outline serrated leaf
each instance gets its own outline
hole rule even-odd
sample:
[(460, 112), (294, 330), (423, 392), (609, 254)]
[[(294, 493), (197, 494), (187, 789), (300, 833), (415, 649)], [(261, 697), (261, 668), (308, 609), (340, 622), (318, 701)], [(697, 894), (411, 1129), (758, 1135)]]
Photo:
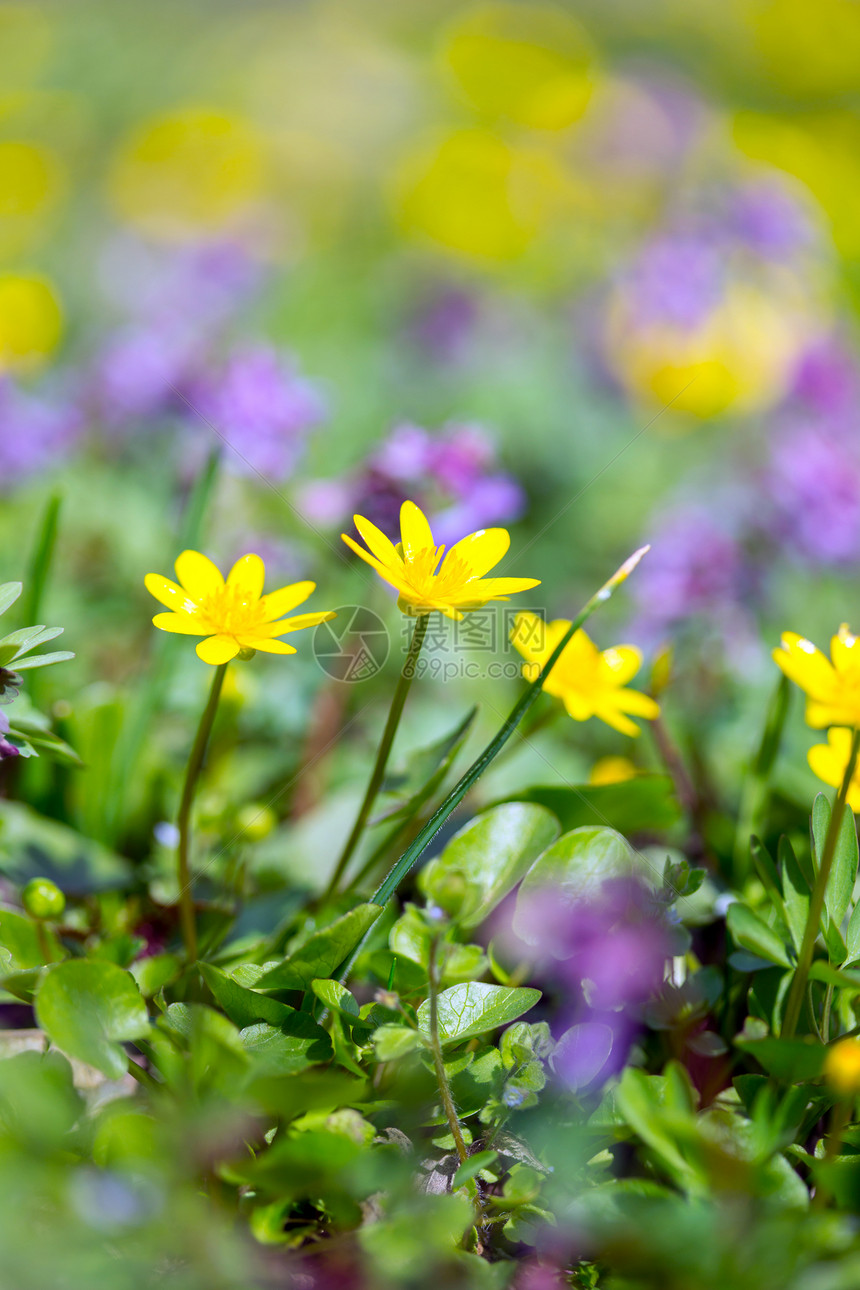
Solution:
[(281, 1025), (295, 1010), (283, 1003), (241, 985), (212, 964), (200, 962), (197, 966), (204, 980), (215, 998), (230, 1020), (241, 1029), (257, 1022), (267, 1022), (276, 1026)]
[[(476, 982), (455, 985), (441, 992), (437, 1000), (439, 1034), (443, 1044), (461, 1043), (468, 1038), (494, 1030), (515, 1020), (533, 1007), (541, 997), (541, 991), (524, 987), (513, 988)], [(426, 1000), (417, 1010), (417, 1021), (422, 1031), (429, 1035), (430, 1015), (430, 1001)]]
[(261, 989), (309, 989), (313, 980), (329, 978), (352, 952), (382, 912), (380, 906), (369, 903), (358, 906), (336, 920), (329, 926), (311, 935), (308, 940), (282, 963), (264, 974), (257, 983)]
[(791, 964), (784, 944), (774, 931), (765, 924), (743, 902), (735, 901), (729, 907), (726, 918), (728, 928), (736, 945), (772, 963), (789, 968)]
[(487, 810), (471, 821), (452, 838), (440, 855), (428, 864), (419, 876), (419, 887), (432, 900), (436, 885), (448, 881), (452, 875), (462, 876), (466, 888), (462, 904), (456, 914), (456, 922), (466, 930), (478, 926), (523, 877), (533, 862), (558, 837), (559, 825), (555, 818), (546, 808), (529, 803), (511, 802)]
[(38, 1023), (55, 1045), (68, 1055), (95, 1067), (112, 1080), (121, 1078), (127, 1070), (127, 1058), (121, 1043), (143, 1037), (150, 1029), (146, 1006), (135, 981), (128, 972), (108, 962), (79, 960), (57, 964), (45, 973), (36, 992), (35, 1005)]

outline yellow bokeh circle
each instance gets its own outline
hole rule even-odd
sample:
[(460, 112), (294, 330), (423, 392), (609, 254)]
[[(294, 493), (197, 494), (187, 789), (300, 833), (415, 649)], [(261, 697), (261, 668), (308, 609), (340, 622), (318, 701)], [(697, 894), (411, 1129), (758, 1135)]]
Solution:
[(449, 30), (442, 54), (460, 89), (472, 107), (490, 119), (503, 119), (535, 129), (561, 130), (580, 118), (588, 105), (593, 86), (593, 51), (584, 31), (568, 13), (547, 4), (485, 4), (461, 16)]
[(241, 118), (219, 110), (193, 106), (145, 121), (128, 139), (117, 154), (109, 179), (110, 194), (117, 210), (126, 220), (157, 236), (180, 239), (223, 229), (261, 197), (264, 175), (263, 143), (257, 131)]
[(37, 365), (53, 352), (59, 341), (62, 328), (62, 313), (59, 301), (51, 284), (45, 278), (5, 274), (0, 276), (0, 371), (25, 368)]

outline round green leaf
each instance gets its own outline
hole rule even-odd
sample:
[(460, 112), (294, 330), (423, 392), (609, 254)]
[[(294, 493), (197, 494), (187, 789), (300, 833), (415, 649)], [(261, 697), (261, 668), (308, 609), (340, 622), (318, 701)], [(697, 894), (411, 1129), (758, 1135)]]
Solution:
[(72, 960), (53, 966), (45, 975), (37, 991), (35, 1003), (38, 1023), (57, 1047), (70, 1056), (94, 1066), (109, 1078), (118, 1079), (127, 1071), (127, 1058), (120, 1044), (145, 1035), (149, 1028), (147, 1009), (134, 980), (128, 972), (108, 962)]
[[(507, 1024), (531, 1009), (541, 997), (541, 991), (531, 988), (512, 988), (479, 982), (471, 982), (456, 985), (441, 992), (438, 998), (438, 1020), (440, 1036), (443, 1044), (459, 1043), (470, 1037), (488, 1032)], [(420, 1028), (429, 1034), (430, 1020), (430, 1001), (426, 1000), (417, 1010), (417, 1020)]]

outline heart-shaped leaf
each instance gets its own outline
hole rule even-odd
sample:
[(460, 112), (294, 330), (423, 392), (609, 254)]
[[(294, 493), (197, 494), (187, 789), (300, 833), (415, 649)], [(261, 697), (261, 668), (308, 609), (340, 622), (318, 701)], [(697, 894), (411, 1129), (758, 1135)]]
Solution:
[(54, 1044), (69, 1056), (90, 1064), (112, 1079), (119, 1079), (127, 1071), (127, 1057), (120, 1044), (144, 1036), (150, 1028), (147, 1009), (136, 983), (128, 972), (108, 962), (80, 960), (66, 961), (53, 967), (42, 978), (35, 1000), (37, 1021)]
[[(532, 1008), (541, 997), (541, 992), (532, 988), (520, 987), (514, 988), (478, 982), (469, 982), (450, 987), (440, 993), (437, 1000), (439, 1033), (443, 1044), (459, 1043), (468, 1038), (494, 1030), (511, 1022)], [(430, 1033), (430, 1002), (428, 998), (417, 1010), (417, 1021), (423, 1032)]]

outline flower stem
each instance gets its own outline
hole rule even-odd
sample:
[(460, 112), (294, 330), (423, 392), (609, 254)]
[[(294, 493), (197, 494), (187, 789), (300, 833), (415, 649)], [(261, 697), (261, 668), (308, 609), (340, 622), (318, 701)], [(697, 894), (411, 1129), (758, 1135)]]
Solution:
[(443, 1107), (461, 1164), (468, 1160), (468, 1153), (445, 1069), (438, 1022), (438, 1000), (439, 984), (438, 961), (438, 938), (434, 937), (431, 943), (428, 968), (428, 985), (430, 1009), (430, 1041), (436, 1079)]
[(177, 872), (179, 888), (179, 904), (180, 922), (188, 960), (193, 963), (197, 957), (197, 938), (189, 858), (190, 834), (190, 818), (196, 785), (201, 771), (217, 708), (228, 664), (224, 663), (217, 666), (207, 702), (198, 727), (187, 765), (177, 820), (179, 835), (177, 855)]
[(399, 859), (371, 898), (374, 903), (384, 905), (448, 818), (499, 753), (539, 695), (547, 678), (570, 640), (597, 608), (607, 600), (632, 571), (649, 548), (645, 546), (633, 554), (583, 607), (576, 616), (565, 634), (542, 667), (538, 676), (528, 687), (492, 739)]
[(382, 783), (386, 767), (408, 693), (414, 676), (418, 657), (422, 647), (428, 624), (428, 615), (424, 614), (416, 618), (407, 655), (396, 686), (371, 775), (363, 800), (351, 832), (344, 846), (321, 902), (326, 903), (335, 893), (341, 878), (360, 840)]
[(850, 753), (844, 776), (834, 803), (822, 853), (811, 896), (809, 909), (794, 976), (788, 995), (781, 1032), (781, 1037), (790, 1037), (794, 1035), (800, 1015), (821, 920), (827, 886), (844, 815), (846, 800), (857, 763), (860, 750), (860, 727), (853, 730)]

